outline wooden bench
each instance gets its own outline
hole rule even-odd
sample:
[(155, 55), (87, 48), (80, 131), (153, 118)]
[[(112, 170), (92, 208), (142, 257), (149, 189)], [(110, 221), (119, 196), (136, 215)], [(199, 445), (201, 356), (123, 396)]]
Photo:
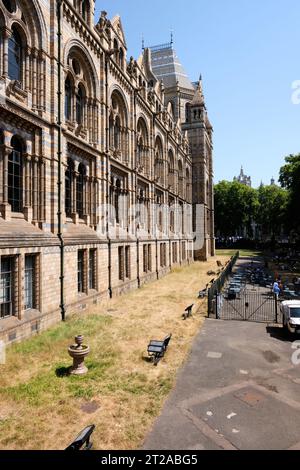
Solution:
[(184, 315), (183, 313), (183, 319), (185, 320), (190, 317), (192, 316), (192, 310), (194, 306), (194, 304), (191, 305), (186, 308)]
[(159, 361), (163, 358), (166, 352), (169, 345), (170, 339), (171, 341), (172, 333), (165, 338), (165, 339), (161, 341), (155, 340), (151, 340), (148, 346), (148, 355), (153, 359), (154, 365), (157, 365)]
[(92, 443), (90, 440), (91, 436), (95, 429), (95, 425), (91, 425), (82, 430), (78, 436), (77, 435), (76, 439), (64, 450), (69, 451), (90, 450), (92, 447)]

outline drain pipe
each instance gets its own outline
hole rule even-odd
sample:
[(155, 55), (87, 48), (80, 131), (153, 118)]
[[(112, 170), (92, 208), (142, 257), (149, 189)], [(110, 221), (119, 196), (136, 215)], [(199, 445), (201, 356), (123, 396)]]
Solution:
[(58, 100), (58, 115), (57, 119), (58, 131), (58, 148), (57, 152), (58, 164), (58, 210), (57, 215), (58, 227), (58, 231), (57, 235), (60, 242), (60, 307), (62, 320), (64, 323), (66, 313), (64, 297), (64, 250), (65, 246), (63, 237), (62, 218), (62, 113), (61, 109), (62, 101), (62, 92), (61, 79), (62, 73), (61, 50), (61, 38), (62, 34), (61, 25), (61, 13), (63, 0), (57, 0), (57, 20), (58, 26), (57, 30), (58, 44), (58, 58), (57, 62), (58, 68), (58, 90), (57, 94)]
[(109, 205), (110, 201), (109, 194), (110, 187), (109, 186), (109, 165), (110, 161), (109, 148), (109, 116), (108, 93), (108, 64), (110, 56), (115, 52), (112, 50), (105, 53), (105, 87), (106, 125), (106, 155), (107, 159), (106, 174), (106, 234), (108, 242), (108, 280), (109, 284), (108, 287), (109, 297), (111, 298), (113, 297), (112, 286), (112, 253), (111, 255), (112, 248), (112, 244), (109, 232)]
[[(138, 164), (137, 159), (137, 124), (136, 117), (137, 119), (136, 108), (136, 95), (140, 90), (141, 92), (141, 88), (137, 88), (135, 89), (134, 90), (134, 134), (135, 144), (134, 142), (135, 148), (134, 150), (135, 154), (135, 203), (137, 203), (137, 194), (138, 188), (137, 181), (138, 177), (137, 164)], [(135, 223), (136, 227), (136, 233), (137, 255), (136, 259), (137, 265), (137, 276), (138, 288), (142, 287), (141, 286), (140, 273), (140, 252), (139, 254), (140, 246), (140, 241), (138, 237), (138, 232), (137, 223)]]

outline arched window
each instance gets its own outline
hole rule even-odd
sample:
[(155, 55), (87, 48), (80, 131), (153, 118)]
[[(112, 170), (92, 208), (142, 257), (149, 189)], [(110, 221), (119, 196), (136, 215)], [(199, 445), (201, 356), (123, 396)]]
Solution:
[(83, 0), (82, 5), (82, 15), (83, 19), (85, 22), (89, 22), (89, 19), (90, 5), (88, 0)]
[(111, 108), (109, 124), (110, 136), (110, 149), (114, 151), (118, 151), (118, 158), (128, 162), (128, 132), (127, 115), (126, 104), (123, 98), (119, 92), (115, 90), (112, 94), (111, 99)]
[(191, 194), (191, 182), (190, 171), (188, 167), (186, 170), (186, 200), (187, 198), (188, 202), (191, 202), (192, 195)]
[(186, 122), (189, 122), (190, 116), (190, 105), (188, 102), (185, 107), (185, 114)]
[(84, 165), (80, 163), (78, 170), (77, 182), (76, 187), (76, 202), (77, 212), (80, 218), (82, 218), (85, 214), (84, 200), (85, 184), (86, 169)]
[(115, 150), (120, 150), (121, 138), (121, 125), (119, 116), (117, 116), (115, 121), (114, 132), (114, 146)]
[(83, 85), (79, 85), (78, 90), (76, 96), (76, 121), (78, 125), (79, 125), (83, 124), (84, 110), (84, 90), (82, 86)]
[(67, 120), (71, 120), (72, 116), (72, 88), (70, 78), (68, 77), (65, 82), (65, 119)]
[(23, 212), (23, 148), (23, 144), (21, 140), (18, 136), (14, 136), (11, 141), (11, 146), (13, 149), (8, 159), (8, 201), (10, 205), (13, 212)]
[(183, 183), (183, 166), (181, 160), (179, 160), (178, 165), (178, 170), (179, 188), (179, 194), (182, 198), (183, 196), (183, 191), (184, 188)]
[(158, 136), (155, 143), (155, 166), (154, 170), (155, 172), (155, 177), (157, 181), (158, 182), (163, 183), (163, 148), (161, 140)]
[(114, 119), (112, 114), (111, 113), (109, 120), (109, 143), (110, 149), (113, 149), (114, 147)]
[(11, 36), (8, 41), (8, 74), (10, 79), (13, 80), (22, 81), (22, 62), (23, 58), (22, 41), (20, 36), (18, 32), (15, 27), (13, 27)]
[(67, 169), (65, 173), (65, 209), (66, 215), (67, 217), (71, 217), (72, 213), (72, 188), (74, 173), (74, 163), (73, 161), (70, 157), (68, 160), (67, 166), (68, 164)]
[(16, 2), (13, 0), (2, 0), (2, 2), (5, 7), (10, 13), (14, 13), (16, 10)]
[(143, 173), (149, 176), (150, 170), (149, 154), (148, 141), (149, 141), (148, 137), (148, 133), (145, 121), (142, 117), (138, 121), (137, 130), (138, 134), (137, 149), (137, 164), (143, 167)]
[(172, 152), (170, 149), (168, 156), (168, 184), (170, 189), (174, 190), (175, 177), (174, 170), (174, 157)]
[(119, 64), (122, 69), (124, 65), (124, 52), (122, 48), (120, 48), (119, 55)]
[(115, 60), (119, 65), (119, 47), (118, 42), (115, 38), (114, 41), (114, 56)]
[(138, 165), (142, 165), (143, 163), (143, 150), (144, 146), (143, 144), (143, 140), (141, 137), (138, 142), (137, 151), (137, 155)]

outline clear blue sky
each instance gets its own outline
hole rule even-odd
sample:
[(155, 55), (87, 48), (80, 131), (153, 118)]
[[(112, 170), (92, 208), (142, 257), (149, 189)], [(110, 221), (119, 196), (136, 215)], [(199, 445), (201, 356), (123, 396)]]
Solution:
[(242, 164), (247, 174), (251, 175), (255, 186), (262, 180), (267, 184), (273, 175), (276, 179), (286, 154), (300, 152), (300, 105), (292, 104), (292, 83), (300, 78), (300, 0), (203, 0), (153, 0), (149, 2), (133, 0), (97, 0), (97, 20), (101, 10), (107, 10), (109, 18), (120, 13), (127, 40), (128, 54), (137, 57), (141, 51), (141, 38), (144, 33), (146, 46), (169, 42), (171, 27), (174, 32), (175, 48), (192, 81), (196, 81), (202, 72), (208, 110), (214, 129), (215, 182), (225, 179), (231, 180), (238, 173)]

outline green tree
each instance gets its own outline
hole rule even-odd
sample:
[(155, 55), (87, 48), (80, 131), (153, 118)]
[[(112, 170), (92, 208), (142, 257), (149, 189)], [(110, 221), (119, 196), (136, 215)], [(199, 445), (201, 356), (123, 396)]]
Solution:
[(286, 164), (281, 168), (280, 173), (280, 182), (283, 188), (287, 189), (289, 193), (289, 197), (288, 201), (287, 212), (288, 226), (290, 230), (294, 230), (299, 239), (300, 221), (300, 180), (300, 154), (296, 155), (290, 155), (285, 158)]
[(276, 185), (266, 186), (261, 185), (258, 190), (259, 209), (257, 213), (256, 221), (260, 228), (261, 234), (263, 238), (269, 237), (274, 240), (276, 236), (280, 235), (286, 223), (286, 213), (289, 195), (288, 191)]
[(223, 181), (215, 186), (215, 209), (216, 231), (225, 237), (234, 236), (240, 234), (244, 234), (249, 237), (253, 237), (252, 228), (252, 224), (255, 219), (258, 207), (258, 196), (256, 190), (255, 190), (236, 181), (232, 182)]

